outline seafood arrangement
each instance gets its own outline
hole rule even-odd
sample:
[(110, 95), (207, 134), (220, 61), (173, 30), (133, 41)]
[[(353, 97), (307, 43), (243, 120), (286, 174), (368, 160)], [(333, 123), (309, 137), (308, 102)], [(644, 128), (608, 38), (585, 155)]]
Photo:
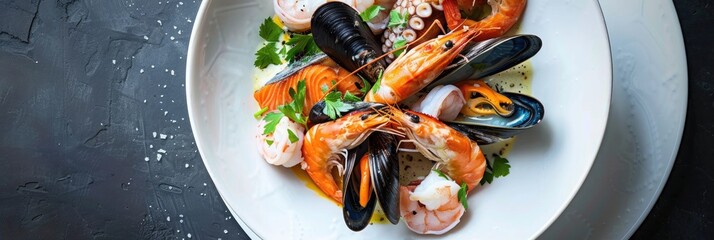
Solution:
[[(265, 41), (256, 54), (257, 71), (270, 73), (253, 94), (261, 110), (254, 115), (259, 120), (256, 141), (259, 153), (269, 164), (303, 170), (327, 198), (341, 206), (346, 227), (359, 232), (371, 223), (374, 215), (381, 214), (391, 225), (403, 220), (409, 229), (418, 234), (443, 234), (455, 227), (468, 212), (468, 195), (477, 187), (505, 174), (501, 168), (506, 161), (501, 155), (486, 155), (481, 147), (509, 140), (540, 123), (544, 116), (544, 107), (537, 99), (526, 94), (504, 91), (488, 81), (488, 77), (515, 67), (537, 54), (543, 42), (535, 35), (505, 35), (515, 25), (525, 9), (526, 0), (274, 0), (275, 16), (265, 20), (260, 29), (260, 35)], [(429, 165), (425, 173), (405, 180), (398, 155), (406, 152), (428, 159)]]

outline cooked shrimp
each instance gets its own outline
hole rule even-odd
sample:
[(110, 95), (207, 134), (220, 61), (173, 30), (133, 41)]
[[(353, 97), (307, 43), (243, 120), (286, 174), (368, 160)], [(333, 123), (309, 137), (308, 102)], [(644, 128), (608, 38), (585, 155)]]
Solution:
[(485, 158), (479, 146), (467, 137), (446, 125), (442, 122), (430, 116), (416, 112), (405, 110), (394, 110), (392, 113), (394, 120), (401, 125), (397, 127), (406, 134), (408, 141), (414, 143), (418, 151), (428, 158), (444, 166), (447, 174), (459, 184), (466, 183), (469, 191), (478, 185), (484, 173), (486, 166)]
[(501, 36), (509, 30), (518, 20), (522, 14), (525, 8), (527, 0), (488, 0), (487, 2), (490, 6), (492, 11), (489, 16), (479, 21), (468, 19), (462, 19), (459, 7), (471, 8), (477, 1), (470, 1), (458, 0), (443, 0), (443, 6), (449, 28), (455, 29), (461, 25), (476, 29), (480, 33), (473, 41), (480, 41)]
[(442, 177), (432, 171), (418, 186), (400, 186), (400, 214), (404, 220), (408, 228), (413, 231), (420, 234), (442, 234), (447, 232), (458, 224), (465, 211), (464, 206), (459, 202), (458, 197), (459, 186), (453, 181)]
[(410, 96), (425, 87), (439, 75), (443, 72), (448, 65), (456, 58), (466, 45), (478, 32), (470, 29), (457, 29), (443, 36), (430, 40), (418, 45), (407, 52), (401, 55), (391, 64), (387, 68), (384, 72), (376, 91), (370, 91), (366, 96), (365, 101), (389, 104), (394, 104), (399, 102)]
[(458, 88), (453, 85), (446, 85), (444, 86), (438, 86), (433, 89), (427, 94), (411, 105), (411, 109), (437, 118), (443, 121), (447, 121), (454, 120), (457, 116), (466, 102), (459, 88)]
[(371, 133), (386, 127), (390, 120), (389, 116), (371, 109), (352, 112), (334, 121), (318, 124), (309, 129), (307, 133), (302, 147), (302, 151), (306, 166), (305, 170), (316, 185), (328, 196), (340, 204), (342, 203), (342, 191), (335, 180), (332, 171), (334, 167), (337, 167), (338, 174), (343, 174), (342, 165), (339, 160), (338, 154), (342, 154), (345, 150), (354, 148), (366, 140)]
[(293, 32), (303, 32), (310, 29), (310, 23), (312, 15), (318, 7), (326, 2), (326, 0), (273, 0), (275, 12), (286, 27)]
[[(281, 165), (285, 167), (292, 167), (303, 161), (301, 150), (303, 143), (304, 132), (305, 130), (302, 125), (292, 122), (288, 117), (282, 117), (275, 128), (275, 132), (269, 135), (264, 135), (263, 130), (266, 124), (265, 120), (261, 120), (258, 125), (257, 141), (259, 154), (270, 164), (275, 165)], [(289, 135), (289, 130), (297, 137), (297, 141), (291, 141)]]

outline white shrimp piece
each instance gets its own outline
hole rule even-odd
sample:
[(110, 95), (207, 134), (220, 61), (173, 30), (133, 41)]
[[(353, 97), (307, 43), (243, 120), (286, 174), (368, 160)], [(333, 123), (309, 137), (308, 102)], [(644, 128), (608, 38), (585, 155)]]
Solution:
[(275, 13), (276, 13), (286, 27), (293, 32), (303, 32), (309, 30), (312, 15), (318, 7), (327, 2), (327, 0), (273, 0)]
[(377, 4), (385, 8), (386, 10), (381, 11), (379, 15), (370, 21), (368, 24), (375, 34), (380, 33), (385, 29), (389, 20), (389, 11), (396, 0), (309, 0), (273, 0), (275, 12), (287, 28), (294, 32), (303, 32), (310, 29), (311, 17), (318, 7), (328, 2), (337, 1), (342, 2), (354, 8), (361, 13), (371, 6)]
[(460, 89), (453, 85), (445, 85), (443, 86), (437, 86), (411, 106), (412, 110), (433, 116), (443, 121), (453, 121), (458, 115), (466, 102)]
[[(305, 127), (293, 122), (288, 117), (283, 117), (277, 125), (274, 133), (267, 136), (262, 134), (266, 123), (265, 121), (261, 120), (258, 125), (257, 141), (259, 154), (270, 164), (278, 166), (292, 167), (302, 162), (303, 158), (301, 150), (303, 143)], [(294, 143), (290, 142), (288, 130), (292, 131), (296, 136), (298, 140)]]
[(420, 234), (432, 234), (439, 235), (447, 232), (456, 226), (466, 210), (458, 200), (458, 192), (460, 188), (454, 181), (442, 177), (433, 171), (415, 188), (414, 186), (400, 187), (400, 214), (405, 221), (408, 228), (413, 231)]

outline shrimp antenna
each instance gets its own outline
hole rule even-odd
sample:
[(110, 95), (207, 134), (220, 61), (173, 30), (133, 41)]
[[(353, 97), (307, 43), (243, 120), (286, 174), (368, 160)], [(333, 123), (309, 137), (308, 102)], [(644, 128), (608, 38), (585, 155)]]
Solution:
[[(373, 64), (381, 60), (387, 56), (403, 49), (406, 51), (406, 48), (411, 47), (413, 43), (421, 41), (427, 35), (423, 34), (423, 35), (413, 41), (401, 47), (390, 50), (390, 51), (379, 56), (353, 71), (349, 74), (338, 79), (335, 84), (326, 91), (321, 98), (321, 99), (325, 97), (329, 92), (333, 91), (336, 86), (343, 81), (350, 77), (354, 75), (368, 66)], [(442, 23), (438, 19), (431, 23), (426, 32), (431, 32), (435, 26), (439, 28), (441, 32), (446, 33)]]

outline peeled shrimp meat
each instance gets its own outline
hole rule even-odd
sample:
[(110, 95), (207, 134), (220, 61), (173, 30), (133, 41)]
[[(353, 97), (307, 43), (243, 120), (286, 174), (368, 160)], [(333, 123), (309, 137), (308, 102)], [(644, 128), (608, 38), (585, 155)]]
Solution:
[(380, 33), (385, 29), (389, 19), (389, 10), (396, 0), (273, 0), (275, 13), (276, 13), (283, 23), (290, 31), (297, 32), (304, 32), (310, 29), (311, 18), (316, 9), (325, 3), (335, 1), (343, 2), (354, 8), (360, 13), (373, 5), (379, 5), (385, 8), (378, 16), (373, 19), (368, 24), (373, 32), (376, 34)]
[[(303, 143), (305, 128), (299, 124), (292, 122), (288, 117), (283, 117), (276, 126), (275, 130), (272, 134), (266, 135), (263, 134), (264, 128), (267, 123), (263, 120), (260, 121), (258, 125), (257, 141), (259, 154), (270, 164), (275, 165), (281, 165), (285, 167), (292, 167), (303, 161), (303, 158), (301, 150)], [(292, 143), (289, 136), (289, 131), (295, 134), (298, 140)]]
[(441, 176), (437, 173), (433, 171), (417, 186), (400, 186), (400, 213), (408, 228), (413, 231), (420, 234), (434, 234), (439, 235), (447, 232), (456, 226), (459, 222), (465, 211), (464, 206), (459, 202), (458, 197), (459, 186), (452, 180)]
[(462, 93), (461, 90), (453, 85), (446, 85), (442, 86), (438, 86), (433, 89), (426, 95), (413, 104), (412, 104), (411, 109), (415, 111), (430, 115), (443, 121), (451, 121), (456, 118), (466, 102)]

